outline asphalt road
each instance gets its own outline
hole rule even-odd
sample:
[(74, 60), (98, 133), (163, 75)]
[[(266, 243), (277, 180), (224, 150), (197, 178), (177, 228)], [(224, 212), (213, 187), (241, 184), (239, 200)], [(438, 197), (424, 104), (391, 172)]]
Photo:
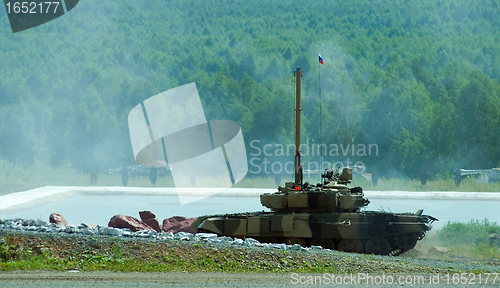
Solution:
[[(420, 279), (425, 282), (416, 283), (416, 277), (421, 275), (393, 275), (393, 284), (384, 283), (374, 284), (367, 284), (365, 280), (360, 284), (358, 279), (356, 284), (347, 282), (343, 284), (325, 284), (319, 285), (319, 282), (303, 285), (295, 284), (302, 275), (302, 282), (307, 282), (308, 276), (325, 278), (320, 275), (304, 274), (292, 276), (291, 274), (263, 274), (241, 273), (211, 273), (207, 272), (193, 273), (172, 272), (168, 273), (126, 273), (102, 271), (96, 272), (49, 272), (32, 271), (28, 272), (0, 272), (0, 287), (79, 287), (83, 288), (92, 287), (315, 287), (319, 286), (323, 287), (400, 287), (404, 286), (421, 287), (438, 287), (442, 286), (465, 287), (498, 287), (498, 278), (494, 284), (491, 277), (489, 284), (479, 283), (477, 278), (467, 284), (460, 284), (456, 285), (452, 283), (447, 284), (447, 278), (442, 274), (438, 281), (434, 276), (433, 284), (430, 284), (429, 274)], [(342, 275), (348, 282), (350, 275)], [(341, 275), (333, 275), (336, 277)]]

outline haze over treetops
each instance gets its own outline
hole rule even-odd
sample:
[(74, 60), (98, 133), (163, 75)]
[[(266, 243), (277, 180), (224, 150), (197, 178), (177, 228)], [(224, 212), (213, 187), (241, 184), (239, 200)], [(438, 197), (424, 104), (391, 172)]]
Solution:
[[(0, 10), (0, 157), (6, 161), (25, 166), (31, 165), (37, 153), (48, 154), (52, 167), (71, 165), (85, 173), (134, 164), (127, 124), (127, 115), (133, 107), (155, 94), (191, 82), (196, 82), (207, 118), (233, 120), (241, 125), (248, 153), (256, 151), (250, 147), (251, 141), (258, 140), (260, 144), (293, 144), (294, 93), (292, 71), (299, 66), (303, 71), (303, 141), (341, 145), (377, 145), (378, 155), (325, 155), (325, 161), (362, 161), (369, 171), (380, 170), (383, 176), (417, 177), (424, 165), (432, 176), (443, 175), (457, 168), (490, 168), (499, 166), (500, 74), (500, 7), (497, 1), (397, 1), (252, 1), (107, 1), (85, 0), (64, 16), (35, 28), (12, 34), (5, 9)], [(293, 161), (290, 156), (259, 154), (255, 163)], [(317, 155), (303, 156), (304, 161), (317, 161)], [(322, 55), (325, 65), (318, 64), (318, 52)], [(320, 132), (320, 86), (321, 100), (322, 136)]]

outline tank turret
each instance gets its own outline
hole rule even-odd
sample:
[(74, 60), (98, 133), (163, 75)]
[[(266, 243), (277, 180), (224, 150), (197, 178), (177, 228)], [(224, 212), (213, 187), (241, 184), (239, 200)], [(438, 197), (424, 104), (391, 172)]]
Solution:
[(365, 198), (361, 187), (348, 188), (347, 184), (352, 180), (352, 169), (345, 167), (340, 175), (338, 169), (332, 170), (327, 170), (322, 176), (325, 180), (315, 185), (311, 185), (307, 182), (297, 187), (294, 182), (285, 183), (285, 186), (280, 186), (277, 193), (266, 193), (261, 195), (260, 198), (262, 205), (269, 208), (273, 211), (278, 212), (355, 212), (359, 211), (359, 209), (368, 205), (369, 201)]

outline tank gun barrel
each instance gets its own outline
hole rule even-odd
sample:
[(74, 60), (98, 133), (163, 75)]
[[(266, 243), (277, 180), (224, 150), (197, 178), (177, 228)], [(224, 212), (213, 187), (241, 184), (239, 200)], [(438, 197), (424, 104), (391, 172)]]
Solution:
[(303, 176), (301, 164), (300, 160), (301, 156), (300, 146), (301, 134), (300, 136), (301, 112), (301, 78), (303, 74), (300, 67), (295, 69), (297, 70), (293, 72), (296, 78), (296, 110), (295, 108), (296, 113), (295, 150), (295, 189), (299, 189), (302, 185), (303, 180)]

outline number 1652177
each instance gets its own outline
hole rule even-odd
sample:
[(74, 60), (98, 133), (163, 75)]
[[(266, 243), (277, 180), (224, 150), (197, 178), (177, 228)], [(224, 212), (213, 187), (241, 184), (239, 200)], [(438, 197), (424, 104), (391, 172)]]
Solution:
[(46, 14), (53, 13), (55, 14), (59, 6), (60, 2), (8, 2), (5, 4), (8, 14), (12, 13), (17, 14)]
[(447, 274), (444, 276), (446, 280), (447, 284), (497, 284), (498, 273), (483, 273), (479, 274), (469, 273), (462, 273), (460, 274), (456, 273), (454, 274)]

